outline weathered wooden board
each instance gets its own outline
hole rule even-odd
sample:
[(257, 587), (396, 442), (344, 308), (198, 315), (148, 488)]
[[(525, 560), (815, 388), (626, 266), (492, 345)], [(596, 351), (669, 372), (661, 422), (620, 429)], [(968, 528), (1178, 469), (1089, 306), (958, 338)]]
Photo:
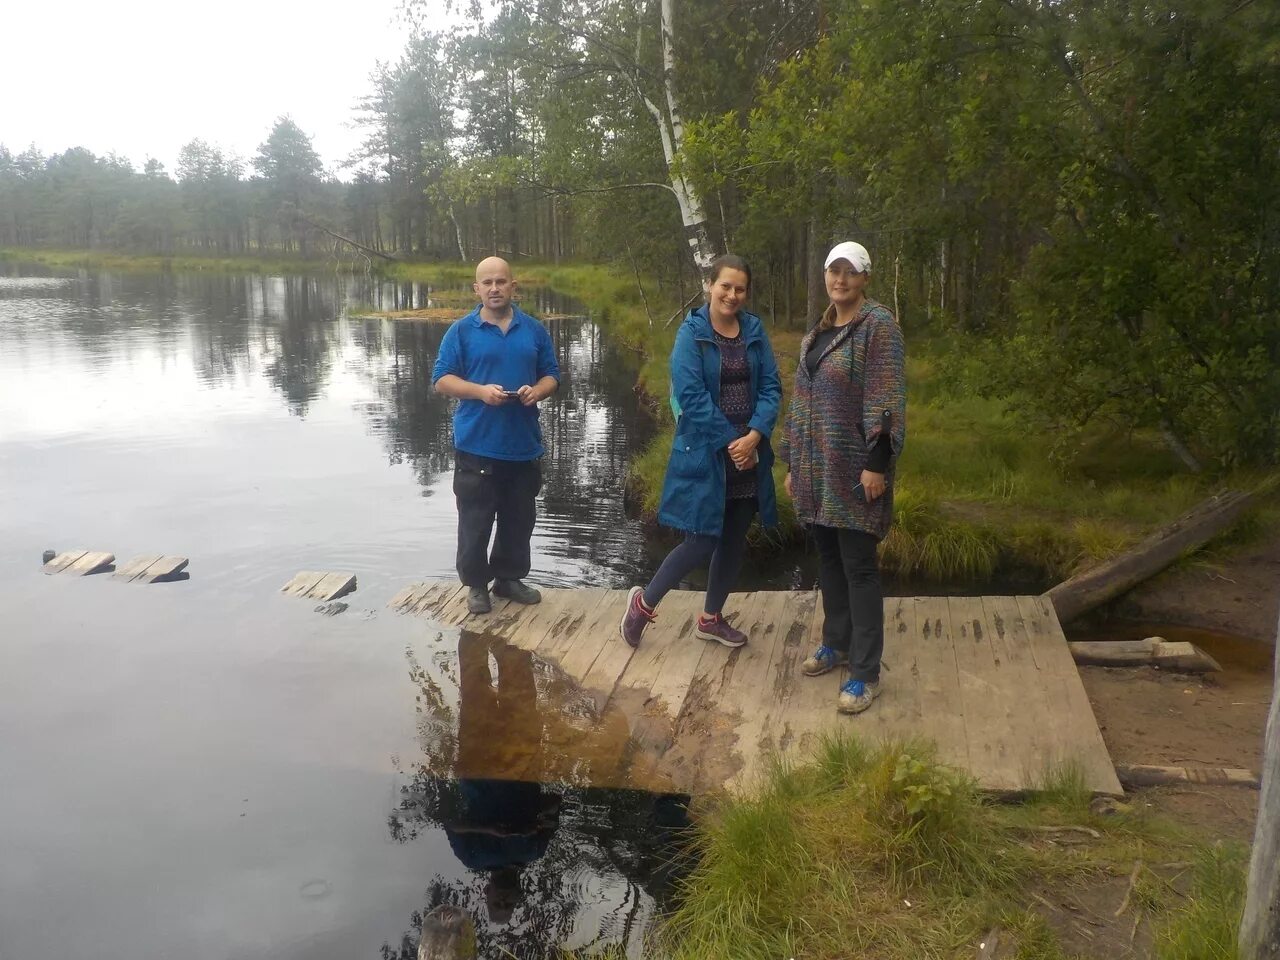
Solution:
[[(1047, 599), (1030, 597), (904, 597), (885, 600), (885, 647), (880, 697), (870, 710), (853, 718), (836, 713), (836, 703), (844, 668), (813, 679), (802, 674), (799, 665), (822, 641), (821, 599), (813, 592), (761, 592), (731, 594), (724, 612), (750, 638), (747, 647), (731, 650), (696, 637), (696, 618), (704, 603), (701, 592), (674, 591), (664, 599), (638, 650), (633, 651), (619, 639), (618, 626), (628, 593), (622, 589), (543, 590), (543, 603), (527, 607), (498, 600), (489, 616), (467, 616), (465, 589), (449, 584), (413, 584), (398, 593), (391, 606), (448, 624), (495, 635), (556, 665), (592, 697), (600, 718), (624, 716), (648, 770), (664, 770), (675, 790), (749, 786), (773, 758), (804, 758), (825, 735), (849, 732), (871, 741), (926, 739), (937, 744), (940, 760), (970, 773), (985, 788), (1003, 792), (1034, 789), (1055, 766), (1076, 764), (1094, 792), (1117, 794), (1121, 789), (1061, 628)], [(663, 752), (674, 759), (664, 767)]]
[(190, 562), (187, 558), (157, 554), (137, 556), (115, 570), (111, 577), (127, 582), (147, 583), (162, 582), (173, 579), (183, 572)]
[(59, 554), (42, 566), (43, 573), (50, 574), (65, 573), (75, 576), (85, 576), (101, 572), (112, 565), (115, 559), (114, 555), (108, 552), (101, 552), (78, 549)]
[(354, 574), (308, 571), (301, 571), (280, 590), (289, 596), (322, 601), (337, 599), (355, 590), (357, 582)]

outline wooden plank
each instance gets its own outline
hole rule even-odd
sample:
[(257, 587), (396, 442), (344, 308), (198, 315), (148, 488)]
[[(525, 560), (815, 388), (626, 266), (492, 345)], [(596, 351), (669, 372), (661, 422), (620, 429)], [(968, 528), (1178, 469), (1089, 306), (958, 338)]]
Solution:
[(969, 753), (969, 739), (954, 642), (949, 626), (950, 612), (946, 597), (920, 597), (915, 599), (914, 646), (917, 652), (919, 690), (922, 701), (922, 734), (935, 742), (941, 762), (968, 772), (973, 769)]
[(1062, 713), (1074, 708), (1064, 695), (1065, 687), (1060, 674), (1042, 670), (1032, 654), (1032, 645), (1025, 617), (1014, 597), (983, 597), (982, 602), (991, 629), (993, 645), (1003, 651), (1003, 666), (1008, 671), (1004, 682), (1005, 702), (1012, 705), (1009, 715), (1010, 729), (1020, 733), (1020, 760), (1024, 785), (1031, 786), (1043, 782), (1064, 764), (1072, 761), (1077, 751), (1072, 729), (1061, 722)]
[[(780, 739), (789, 737), (793, 756), (800, 761), (807, 761), (817, 747), (822, 734), (846, 729), (843, 722), (849, 719), (838, 714), (836, 707), (840, 687), (847, 678), (847, 668), (840, 667), (818, 677), (808, 677), (797, 671), (797, 687), (792, 695), (790, 703), (791, 729), (783, 731)], [(824, 616), (821, 593), (815, 594), (815, 604), (807, 642), (802, 645), (800, 660), (804, 659), (822, 645)]]
[(460, 596), (466, 596), (467, 589), (464, 585), (454, 582), (446, 581), (440, 583), (425, 596), (421, 598), (413, 608), (416, 615), (435, 619), (451, 603), (457, 601)]
[(402, 612), (408, 612), (416, 603), (420, 599), (426, 596), (438, 586), (433, 583), (415, 582), (402, 587), (388, 602), (388, 608)]
[(1077, 665), (1125, 666), (1154, 665), (1173, 670), (1192, 673), (1217, 672), (1222, 668), (1212, 657), (1190, 642), (1165, 640), (1156, 636), (1138, 640), (1069, 642), (1068, 646), (1074, 661)]
[(43, 565), (42, 570), (45, 574), (50, 575), (60, 573), (68, 567), (82, 558), (89, 552), (85, 549), (76, 549), (61, 553)]
[(1047, 675), (1044, 684), (1051, 707), (1056, 706), (1055, 720), (1070, 752), (1066, 759), (1079, 764), (1091, 789), (1099, 793), (1119, 795), (1122, 791), (1077, 669), (1071, 658), (1064, 635), (1049, 600), (1044, 597), (1019, 596), (1015, 599), (1024, 619), (1029, 640), (1042, 673)]
[(114, 562), (115, 558), (113, 554), (106, 552), (87, 552), (65, 568), (63, 572), (75, 576), (87, 576), (100, 572)]
[[(766, 769), (772, 751), (766, 740), (765, 730), (771, 721), (776, 673), (785, 646), (793, 631), (802, 635), (809, 625), (796, 623), (797, 612), (803, 607), (796, 594), (787, 591), (765, 593), (766, 599), (758, 609), (756, 621), (757, 630), (751, 630), (748, 644), (740, 653), (726, 698), (729, 709), (739, 711), (739, 721), (736, 727), (737, 748), (744, 762), (734, 780), (740, 788), (755, 784), (761, 771)], [(793, 646), (799, 646), (798, 635), (793, 641)]]
[(792, 591), (783, 615), (791, 620), (772, 664), (768, 692), (768, 700), (763, 712), (767, 718), (761, 737), (762, 748), (784, 756), (790, 749), (795, 735), (791, 723), (791, 700), (810, 679), (801, 673), (800, 664), (812, 651), (807, 645), (811, 638), (816, 609), (817, 595), (815, 591)]
[(133, 580), (141, 575), (154, 563), (162, 559), (164, 554), (147, 554), (132, 559), (120, 567), (112, 574), (112, 578), (128, 582)]
[(580, 639), (580, 630), (595, 617), (597, 611), (613, 591), (603, 588), (590, 588), (576, 592), (580, 594), (572, 607), (566, 606), (564, 614), (545, 635), (533, 651), (541, 658), (559, 664), (573, 644)]
[(134, 582), (146, 583), (167, 582), (176, 578), (185, 570), (189, 563), (187, 558), (172, 556), (162, 556), (136, 577)]
[(352, 574), (334, 572), (324, 573), (320, 581), (303, 593), (306, 598), (321, 601), (328, 601), (340, 598), (356, 590), (357, 584), (357, 577)]
[(577, 636), (561, 657), (559, 664), (564, 672), (579, 683), (583, 682), (595, 661), (612, 637), (620, 641), (617, 625), (620, 621), (628, 592), (621, 590), (611, 590), (577, 631)]
[(877, 742), (902, 741), (925, 735), (918, 687), (920, 651), (916, 642), (916, 609), (912, 598), (886, 597), (883, 601), (884, 651), (882, 657), (879, 694), (870, 709), (849, 719), (858, 735)]
[(324, 572), (308, 571), (301, 571), (282, 587), (280, 591), (290, 596), (304, 597), (310, 589), (320, 582), (325, 576)]
[(946, 627), (955, 652), (966, 725), (971, 772), (984, 787), (1004, 791), (1016, 791), (1025, 787), (1020, 757), (1013, 745), (1013, 734), (1010, 725), (1014, 720), (1013, 705), (1001, 685), (1007, 673), (1001, 671), (997, 653), (992, 644), (992, 630), (987, 622), (981, 599), (974, 597), (950, 597), (947, 601), (951, 621)]
[(694, 623), (702, 608), (704, 594), (700, 591), (672, 591), (664, 599), (660, 607), (659, 619), (647, 629), (640, 647), (640, 657), (634, 658), (624, 674), (622, 684), (644, 689), (647, 678), (647, 703), (654, 707), (661, 707), (673, 721), (678, 717), (698, 664), (704, 652), (705, 643), (694, 636)]
[(501, 623), (487, 631), (506, 640), (510, 644), (526, 650), (534, 650), (550, 626), (558, 621), (565, 609), (574, 605), (577, 591), (566, 589), (542, 590), (542, 602), (520, 610), (515, 609), (517, 605), (510, 605), (506, 616)]
[(1239, 786), (1259, 790), (1262, 780), (1256, 771), (1235, 768), (1116, 764), (1115, 769), (1119, 780), (1125, 786), (1142, 787), (1181, 783), (1192, 783), (1225, 786)]

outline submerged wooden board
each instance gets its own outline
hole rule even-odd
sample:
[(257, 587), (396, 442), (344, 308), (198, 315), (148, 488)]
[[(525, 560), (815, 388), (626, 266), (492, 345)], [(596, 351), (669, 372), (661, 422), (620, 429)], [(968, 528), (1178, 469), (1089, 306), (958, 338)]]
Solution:
[(356, 577), (352, 574), (309, 571), (301, 571), (280, 590), (287, 595), (322, 601), (329, 601), (346, 595), (356, 589)]
[(115, 558), (113, 554), (106, 552), (99, 552), (77, 549), (59, 554), (42, 566), (43, 573), (50, 574), (65, 573), (75, 576), (84, 576), (100, 572), (114, 563)]
[(113, 578), (129, 582), (147, 583), (162, 582), (175, 578), (187, 567), (189, 562), (187, 558), (157, 554), (137, 556), (120, 567), (112, 574)]
[(904, 597), (885, 600), (885, 646), (880, 697), (868, 712), (851, 718), (835, 710), (843, 669), (815, 678), (804, 676), (799, 664), (822, 640), (821, 598), (810, 592), (762, 592), (730, 595), (725, 615), (751, 638), (745, 648), (731, 650), (695, 637), (695, 620), (702, 607), (702, 594), (677, 590), (665, 598), (636, 652), (621, 643), (617, 626), (627, 598), (624, 589), (543, 590), (543, 603), (527, 607), (495, 602), (491, 615), (474, 617), (466, 613), (465, 592), (455, 583), (413, 584), (396, 595), (392, 607), (494, 637), (553, 663), (585, 690), (602, 724), (626, 716), (635, 750), (648, 752), (639, 766), (664, 773), (673, 789), (747, 788), (773, 758), (804, 760), (827, 734), (852, 733), (872, 741), (925, 739), (936, 743), (940, 760), (970, 774), (983, 788), (1003, 792), (1034, 789), (1053, 768), (1073, 764), (1094, 792), (1119, 795), (1121, 789), (1062, 630), (1049, 603), (1034, 597)]

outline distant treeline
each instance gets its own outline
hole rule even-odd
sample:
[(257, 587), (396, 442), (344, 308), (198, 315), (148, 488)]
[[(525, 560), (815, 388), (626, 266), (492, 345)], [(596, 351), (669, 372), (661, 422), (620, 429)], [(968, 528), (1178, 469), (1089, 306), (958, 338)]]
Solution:
[[(418, 30), (396, 63), (378, 65), (354, 112), (368, 136), (340, 182), (325, 176), (307, 135), (283, 116), (247, 165), (199, 139), (184, 146), (174, 172), (74, 150), (58, 156), (0, 151), (0, 244), (112, 247), (143, 252), (308, 253), (340, 236), (390, 256), (471, 259), (494, 250), (515, 257), (609, 259), (652, 284), (667, 303), (695, 289), (696, 269), (725, 248), (749, 256), (757, 270), (756, 305), (786, 323), (810, 316), (822, 300), (820, 257), (834, 237), (855, 237), (872, 249), (876, 292), (911, 326), (962, 335), (966, 347), (952, 379), (1015, 401), (1020, 413), (1070, 445), (1098, 424), (1156, 430), (1191, 470), (1210, 463), (1276, 462), (1280, 429), (1280, 5), (1233, 0), (737, 0), (528, 0), (498, 3), (450, 33)], [(425, 0), (408, 6), (428, 18)]]

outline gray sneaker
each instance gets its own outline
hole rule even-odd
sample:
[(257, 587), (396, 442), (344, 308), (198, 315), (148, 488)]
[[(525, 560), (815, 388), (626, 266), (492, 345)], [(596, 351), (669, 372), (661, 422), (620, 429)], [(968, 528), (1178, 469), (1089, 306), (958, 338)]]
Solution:
[(504, 580), (500, 579), (495, 581), (493, 588), (494, 595), (509, 599), (515, 602), (528, 605), (539, 603), (542, 598), (540, 592), (526, 585), (521, 580)]
[(470, 588), (467, 604), (469, 613), (474, 614), (490, 613), (491, 609), (491, 601), (487, 586), (476, 586)]
[(837, 651), (823, 644), (815, 652), (802, 662), (802, 672), (807, 676), (813, 677), (820, 676), (838, 667), (848, 663), (848, 654), (844, 651)]
[(868, 709), (879, 693), (879, 682), (868, 682), (850, 679), (843, 684), (838, 698), (837, 711), (844, 714), (858, 714)]

